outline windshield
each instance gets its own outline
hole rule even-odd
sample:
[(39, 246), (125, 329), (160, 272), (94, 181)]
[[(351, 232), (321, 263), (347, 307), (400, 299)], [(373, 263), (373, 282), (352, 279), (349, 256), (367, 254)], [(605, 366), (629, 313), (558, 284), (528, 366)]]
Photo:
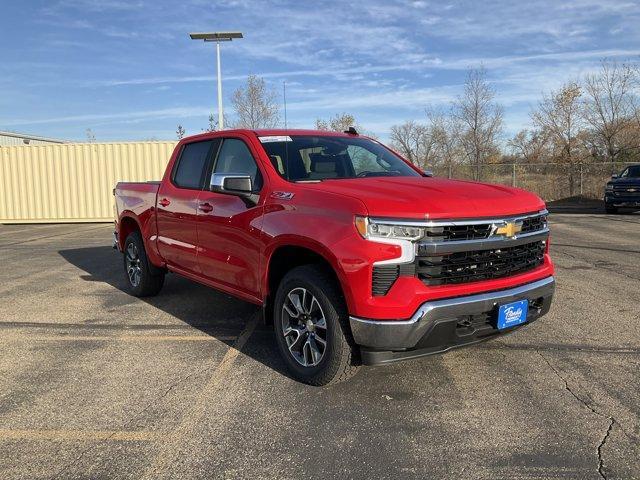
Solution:
[(314, 181), (334, 179), (392, 176), (420, 176), (420, 174), (383, 146), (369, 139), (356, 137), (320, 136), (264, 136), (259, 138), (272, 163), (281, 176), (291, 181)]
[(621, 176), (623, 178), (640, 178), (640, 165), (636, 165), (630, 167), (623, 172)]

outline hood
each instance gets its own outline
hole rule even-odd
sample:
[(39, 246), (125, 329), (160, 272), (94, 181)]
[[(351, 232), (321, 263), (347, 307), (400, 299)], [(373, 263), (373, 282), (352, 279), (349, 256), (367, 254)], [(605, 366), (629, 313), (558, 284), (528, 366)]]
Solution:
[(341, 179), (324, 180), (320, 183), (306, 185), (311, 188), (356, 198), (364, 202), (370, 216), (420, 219), (492, 217), (514, 215), (539, 211), (545, 207), (544, 202), (535, 194), (519, 189), (498, 185), (475, 182), (451, 180), (431, 177), (378, 177), (376, 178)]

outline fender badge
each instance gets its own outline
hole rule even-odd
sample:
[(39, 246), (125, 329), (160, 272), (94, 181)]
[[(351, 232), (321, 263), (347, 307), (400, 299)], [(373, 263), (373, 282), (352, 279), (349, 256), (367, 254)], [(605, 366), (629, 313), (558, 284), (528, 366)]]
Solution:
[(294, 193), (281, 191), (275, 191), (271, 193), (270, 197), (276, 199), (285, 200), (289, 200), (293, 198), (294, 197)]

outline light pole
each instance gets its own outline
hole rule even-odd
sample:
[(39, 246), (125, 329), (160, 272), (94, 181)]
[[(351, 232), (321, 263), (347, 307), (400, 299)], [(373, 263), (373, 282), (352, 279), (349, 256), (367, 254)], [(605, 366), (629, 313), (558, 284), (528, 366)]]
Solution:
[(190, 38), (194, 40), (203, 40), (206, 42), (216, 42), (217, 62), (217, 84), (218, 106), (218, 127), (221, 131), (224, 127), (223, 115), (222, 96), (221, 62), (220, 59), (220, 42), (243, 38), (243, 34), (240, 32), (211, 32), (209, 33), (190, 33)]

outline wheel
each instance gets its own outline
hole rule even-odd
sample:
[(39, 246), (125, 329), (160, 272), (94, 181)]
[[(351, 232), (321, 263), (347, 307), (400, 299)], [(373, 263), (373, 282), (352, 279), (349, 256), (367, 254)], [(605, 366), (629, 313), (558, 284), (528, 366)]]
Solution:
[(616, 207), (605, 204), (605, 210), (607, 214), (614, 214), (618, 213), (618, 208)]
[(129, 288), (132, 294), (137, 297), (154, 296), (161, 290), (164, 282), (165, 273), (148, 262), (143, 242), (139, 232), (132, 232), (125, 240), (123, 257), (124, 261), (124, 268)]
[(322, 268), (313, 264), (294, 268), (286, 274), (278, 287), (274, 303), (274, 327), (278, 348), (293, 377), (302, 382), (313, 385), (321, 386), (346, 380), (357, 372), (358, 362), (355, 347), (348, 325), (348, 314), (342, 294), (334, 279)]

